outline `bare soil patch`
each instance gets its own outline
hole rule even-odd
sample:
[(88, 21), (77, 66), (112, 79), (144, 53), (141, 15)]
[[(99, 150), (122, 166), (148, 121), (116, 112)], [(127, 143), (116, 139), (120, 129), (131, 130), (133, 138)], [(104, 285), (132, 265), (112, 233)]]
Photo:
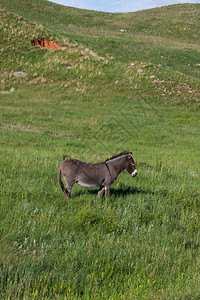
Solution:
[(66, 48), (61, 45), (52, 41), (42, 38), (43, 39), (36, 39), (31, 41), (31, 44), (35, 46), (38, 46), (42, 48), (47, 48), (56, 49), (54, 50), (59, 49), (64, 49)]

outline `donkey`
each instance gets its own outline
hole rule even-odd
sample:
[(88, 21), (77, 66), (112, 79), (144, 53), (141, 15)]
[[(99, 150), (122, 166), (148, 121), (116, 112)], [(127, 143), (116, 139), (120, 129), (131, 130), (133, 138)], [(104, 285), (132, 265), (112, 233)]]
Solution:
[[(96, 163), (88, 163), (84, 162), (74, 159), (68, 159), (62, 162), (59, 168), (58, 175), (58, 181), (66, 199), (70, 196), (70, 193), (73, 186), (76, 183), (83, 187), (88, 188), (95, 188), (100, 187), (100, 191), (98, 192), (98, 196), (101, 197), (103, 196), (105, 191), (105, 197), (109, 197), (111, 184), (115, 181), (120, 173), (125, 170), (134, 177), (137, 175), (137, 170), (134, 161), (132, 157), (132, 152), (127, 152), (125, 151), (106, 160), (107, 161)], [(66, 190), (61, 179), (61, 173), (63, 177), (66, 184)]]

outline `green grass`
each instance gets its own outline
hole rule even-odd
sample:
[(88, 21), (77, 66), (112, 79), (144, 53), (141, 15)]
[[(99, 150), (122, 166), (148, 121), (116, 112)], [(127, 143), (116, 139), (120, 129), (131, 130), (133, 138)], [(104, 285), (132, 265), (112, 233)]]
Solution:
[[(6, 299), (200, 299), (199, 256), (200, 205), (199, 198), (199, 126), (199, 46), (197, 41), (199, 5), (178, 5), (130, 14), (110, 14), (60, 7), (45, 1), (7, 1), (1, 0), (1, 32), (0, 139), (1, 143), (0, 154), (0, 298)], [(111, 187), (110, 199), (97, 199), (97, 190), (87, 190), (75, 185), (72, 190), (72, 198), (66, 201), (57, 181), (58, 165), (67, 157), (93, 162), (101, 161), (124, 150), (132, 151), (139, 174), (134, 179), (124, 171)], [(65, 50), (40, 49), (31, 45), (30, 40), (41, 36), (66, 46)], [(15, 71), (28, 72), (28, 77), (20, 78), (12, 76)], [(118, 31), (126, 26), (127, 32)]]

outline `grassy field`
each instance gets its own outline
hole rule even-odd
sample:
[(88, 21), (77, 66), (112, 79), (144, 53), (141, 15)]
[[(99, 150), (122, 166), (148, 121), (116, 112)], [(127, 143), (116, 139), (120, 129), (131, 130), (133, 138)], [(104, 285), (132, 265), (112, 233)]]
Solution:
[[(199, 99), (200, 47), (198, 42), (200, 5), (176, 5), (128, 14), (110, 14), (62, 7), (44, 0), (27, 1), (1, 0), (0, 7), (1, 40), (0, 133), (1, 146), (0, 153), (0, 299), (200, 299), (200, 203), (199, 194), (200, 136)], [(57, 181), (58, 165), (66, 158), (75, 158), (90, 162), (102, 161), (125, 150), (132, 151), (139, 175), (134, 179), (124, 171), (112, 186), (110, 199), (97, 199), (97, 189), (89, 190), (74, 185), (71, 198), (66, 201)], [(43, 49), (31, 45), (31, 39), (46, 38), (65, 46), (63, 50)], [(27, 77), (16, 77), (13, 72), (27, 72)]]

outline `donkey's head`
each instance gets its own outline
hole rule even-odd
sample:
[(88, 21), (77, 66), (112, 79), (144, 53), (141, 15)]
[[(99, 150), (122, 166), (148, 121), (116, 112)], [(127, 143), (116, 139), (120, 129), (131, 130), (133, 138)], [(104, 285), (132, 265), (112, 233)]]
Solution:
[(125, 163), (125, 170), (134, 177), (137, 175), (137, 169), (136, 169), (134, 161), (132, 157), (132, 152), (129, 152), (127, 155), (127, 159)]

